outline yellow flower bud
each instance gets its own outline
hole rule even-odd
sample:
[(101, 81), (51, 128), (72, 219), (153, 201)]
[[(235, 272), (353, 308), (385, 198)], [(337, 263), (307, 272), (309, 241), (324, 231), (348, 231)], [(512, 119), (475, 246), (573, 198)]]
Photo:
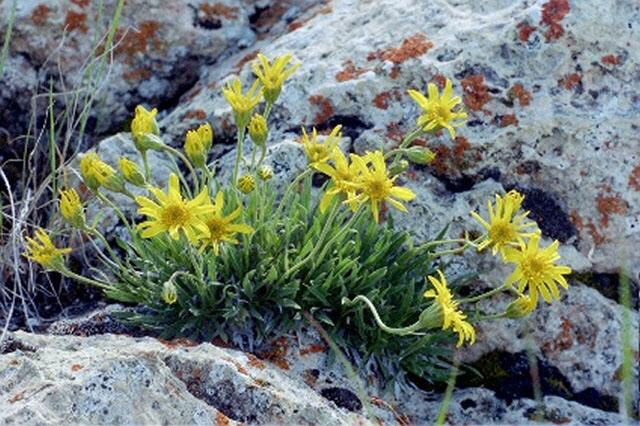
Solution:
[(278, 57), (270, 64), (268, 58), (259, 52), (258, 57), (260, 63), (253, 66), (254, 72), (264, 86), (264, 96), (266, 101), (271, 104), (275, 103), (281, 91), (284, 82), (301, 64), (297, 64), (285, 69), (288, 64), (294, 57), (290, 54)]
[(404, 160), (401, 160), (396, 164), (389, 168), (389, 173), (391, 176), (395, 176), (401, 173), (402, 173), (408, 169), (410, 165), (408, 161)]
[(271, 166), (265, 165), (261, 165), (258, 169), (257, 173), (260, 179), (264, 181), (267, 181), (273, 178), (274, 174), (273, 168)]
[(88, 153), (81, 159), (81, 173), (86, 185), (91, 189), (96, 191), (99, 186), (103, 186), (108, 189), (115, 192), (122, 192), (124, 189), (124, 181), (117, 175), (115, 170), (110, 166), (102, 161), (96, 153)]
[(135, 116), (131, 123), (131, 129), (136, 147), (141, 153), (149, 149), (158, 149), (153, 138), (149, 138), (150, 135), (159, 136), (159, 129), (155, 118), (158, 112), (156, 108), (149, 111), (139, 104), (135, 110)]
[(78, 194), (73, 188), (65, 191), (61, 190), (59, 191), (60, 197), (60, 210), (64, 219), (73, 226), (80, 228), (84, 227), (85, 221), (84, 210)]
[(43, 267), (54, 270), (62, 270), (64, 267), (64, 260), (63, 256), (71, 252), (72, 248), (57, 248), (53, 243), (47, 232), (42, 229), (37, 229), (35, 235), (38, 241), (26, 236), (27, 246), (27, 252), (23, 253), (24, 256), (42, 265)]
[(205, 155), (209, 153), (213, 142), (214, 134), (212, 127), (209, 123), (205, 123), (199, 127), (197, 131), (198, 135), (204, 146), (205, 151)]
[(163, 284), (162, 295), (161, 293), (162, 298), (166, 303), (170, 305), (175, 303), (178, 299), (177, 290), (171, 279)]
[(119, 161), (119, 165), (125, 180), (132, 184), (136, 186), (143, 187), (145, 186), (145, 178), (142, 172), (136, 163), (132, 161), (125, 157), (121, 157)]
[(254, 190), (256, 185), (255, 179), (252, 174), (248, 174), (243, 176), (238, 179), (238, 187), (243, 193), (247, 194)]
[(186, 136), (186, 140), (184, 148), (188, 158), (193, 163), (195, 167), (203, 169), (205, 168), (206, 157), (205, 148), (200, 137), (198, 132), (194, 130), (189, 130)]
[(522, 318), (528, 315), (535, 309), (536, 305), (532, 300), (530, 296), (521, 296), (507, 306), (506, 313), (507, 317), (513, 319), (517, 319)]
[(261, 146), (265, 144), (268, 137), (268, 126), (265, 117), (259, 114), (255, 114), (252, 118), (249, 124), (249, 134), (252, 140), (256, 145)]
[(414, 163), (423, 165), (431, 163), (435, 158), (436, 154), (429, 149), (425, 147), (417, 146), (413, 146), (406, 151), (407, 157), (410, 161)]
[(254, 82), (254, 83), (245, 97), (242, 92), (242, 82), (236, 77), (232, 83), (227, 82), (227, 87), (222, 89), (225, 97), (231, 106), (234, 114), (234, 119), (238, 128), (243, 130), (249, 123), (251, 118), (251, 114), (253, 110), (258, 104), (262, 98), (263, 94), (262, 89), (258, 90), (259, 85), (259, 81)]

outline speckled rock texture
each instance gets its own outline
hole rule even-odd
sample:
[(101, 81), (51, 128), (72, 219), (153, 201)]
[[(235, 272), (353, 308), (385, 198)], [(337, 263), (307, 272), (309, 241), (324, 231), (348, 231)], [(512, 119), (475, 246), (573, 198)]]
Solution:
[[(282, 30), (276, 19), (250, 22), (250, 17), (258, 11), (271, 6), (272, 1), (255, 1), (205, 0), (187, 1), (139, 0), (125, 3), (119, 27), (115, 34), (113, 55), (108, 58), (110, 63), (99, 72), (100, 62), (93, 59), (104, 49), (109, 24), (114, 15), (118, 0), (19, 0), (16, 7), (14, 28), (5, 73), (0, 83), (0, 126), (15, 136), (25, 131), (32, 109), (32, 95), (48, 93), (51, 78), (54, 83), (54, 91), (58, 92), (56, 107), (61, 107), (71, 100), (70, 90), (91, 91), (91, 85), (98, 85), (102, 90), (90, 121), (90, 131), (102, 133), (121, 129), (135, 106), (140, 103), (169, 107), (198, 81), (202, 72), (224, 57), (250, 46), (265, 32), (276, 34)], [(0, 2), (0, 33), (4, 35), (11, 15), (12, 0)], [(289, 8), (289, 20), (293, 18), (312, 2), (304, 0), (295, 8)], [(47, 112), (45, 102), (35, 114), (40, 116)], [(100, 76), (96, 81), (88, 81), (87, 75)]]
[[(413, 126), (421, 110), (405, 92), (451, 79), (470, 116), (454, 141), (446, 133), (421, 140), (439, 156), (430, 166), (413, 166), (397, 181), (419, 194), (408, 206), (411, 214), (392, 213), (397, 226), (414, 231), (417, 241), (425, 241), (451, 222), (450, 234), (456, 236), (466, 229), (482, 229), (468, 214), (473, 209), (486, 216), (486, 201), (496, 193), (515, 188), (526, 194), (525, 207), (542, 228), (544, 246), (558, 239), (563, 260), (577, 272), (559, 303), (543, 304), (525, 321), (503, 320), (479, 325), (477, 345), (462, 351), (462, 359), (479, 368), (496, 358), (518, 363), (529, 348), (541, 364), (542, 375), (567, 389), (545, 397), (545, 422), (619, 424), (615, 407), (621, 392), (620, 374), (623, 309), (618, 303), (619, 270), (627, 270), (634, 292), (631, 319), (634, 354), (634, 384), (638, 383), (638, 284), (640, 280), (640, 8), (636, 1), (562, 0), (438, 0), (427, 2), (413, 0), (235, 1), (208, 3), (199, 1), (163, 3), (140, 0), (125, 8), (121, 46), (116, 50), (109, 86), (99, 110), (104, 128), (122, 130), (137, 103), (160, 107), (160, 125), (166, 142), (180, 148), (186, 130), (210, 120), (217, 134), (211, 160), (218, 159), (219, 177), (228, 176), (236, 155), (233, 119), (220, 87), (237, 75), (247, 84), (253, 79), (251, 65), (258, 51), (270, 57), (291, 52), (302, 66), (292, 75), (272, 113), (268, 162), (274, 167), (279, 188), (306, 165), (299, 141), (301, 125), (326, 131), (338, 124), (344, 125), (343, 149), (359, 153), (379, 147), (391, 150)], [(86, 14), (87, 23), (95, 19), (97, 1), (20, 1), (15, 33), (0, 88), (0, 127), (5, 128), (29, 108), (29, 99), (61, 62), (70, 82), (78, 80), (77, 65), (87, 58), (89, 41), (81, 26), (64, 24), (70, 15)], [(524, 423), (533, 421), (534, 402), (522, 398), (508, 404), (503, 393), (473, 388), (456, 390), (451, 406), (452, 423)], [(488, 255), (468, 253), (452, 260), (451, 275), (485, 271), (474, 285), (479, 288), (499, 285), (512, 270)], [(395, 402), (415, 419), (433, 422), (440, 403), (417, 415), (429, 398), (421, 393), (419, 404), (410, 393)], [(119, 154), (129, 149), (120, 143), (123, 135), (104, 140), (98, 149), (114, 167)], [(0, 34), (5, 26), (11, 1), (0, 1)], [(507, 301), (495, 297), (485, 306), (496, 313)], [(67, 25), (67, 43), (57, 50), (59, 36)], [(113, 13), (114, 0), (105, 1), (105, 17)], [(640, 410), (638, 390), (634, 385), (635, 412)], [(305, 368), (323, 377), (323, 366)], [(324, 391), (340, 399), (343, 391)], [(49, 10), (39, 22), (43, 3)], [(574, 400), (605, 410), (588, 409)], [(115, 217), (104, 225), (115, 227)]]
[[(107, 334), (89, 337), (42, 335), (16, 332), (0, 348), (0, 405), (5, 408), (0, 412), (0, 421), (6, 425), (101, 424), (200, 424), (204, 425), (255, 424), (360, 424), (432, 424), (441, 405), (441, 395), (406, 389), (397, 392), (403, 396), (396, 400), (379, 397), (371, 387), (361, 388), (346, 376), (338, 364), (329, 374), (320, 370), (326, 362), (326, 347), (314, 340), (279, 339), (277, 349), (264, 354), (270, 359), (262, 360), (253, 355), (205, 343), (199, 344), (183, 339), (168, 341), (147, 337)], [(618, 424), (624, 419), (615, 413), (606, 413), (552, 396), (544, 397), (544, 408), (537, 413), (535, 402), (529, 399), (518, 399), (509, 403), (496, 399), (492, 391), (480, 388), (456, 390), (450, 403), (448, 420), (454, 424), (553, 424)], [(57, 325), (57, 331), (83, 335), (92, 334), (89, 328), (80, 329), (68, 323)], [(87, 316), (83, 323), (106, 324), (104, 312)]]

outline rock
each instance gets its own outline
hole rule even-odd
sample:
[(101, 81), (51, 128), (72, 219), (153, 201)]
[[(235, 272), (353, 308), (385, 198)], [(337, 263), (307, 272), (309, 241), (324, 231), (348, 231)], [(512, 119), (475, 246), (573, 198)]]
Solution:
[[(109, 334), (86, 337), (39, 335), (17, 332), (10, 335), (11, 344), (0, 354), (0, 404), (5, 408), (0, 415), (3, 424), (94, 424), (119, 423), (238, 424), (379, 424), (433, 423), (442, 404), (441, 397), (414, 389), (399, 389), (399, 398), (391, 402), (376, 395), (376, 391), (368, 385), (363, 392), (345, 373), (340, 363), (326, 369), (326, 347), (314, 344), (307, 349), (300, 345), (287, 355), (287, 370), (281, 362), (263, 361), (249, 354), (204, 343), (197, 344), (186, 339), (169, 341)], [(539, 421), (575, 424), (617, 424), (623, 420), (617, 413), (604, 413), (558, 397), (544, 397), (542, 413), (536, 413), (535, 401), (521, 398), (508, 404), (496, 398), (490, 389), (456, 389), (450, 401), (448, 419), (454, 423), (485, 423), (533, 424)], [(309, 373), (308, 366), (322, 366), (323, 370)], [(365, 408), (360, 400), (365, 394), (367, 399)], [(304, 345), (310, 340), (303, 337)]]
[[(255, 6), (249, 2), (219, 1), (213, 3), (205, 1), (191, 2), (182, 0), (169, 3), (152, 0), (125, 4), (119, 26), (114, 38), (113, 62), (109, 64), (92, 63), (91, 59), (104, 45), (109, 24), (113, 18), (118, 1), (112, 0), (103, 2), (54, 0), (50, 1), (22, 0), (17, 3), (14, 26), (5, 73), (30, 76), (16, 85), (6, 82), (16, 96), (10, 99), (3, 93), (0, 110), (11, 111), (11, 117), (2, 117), (9, 127), (9, 131), (18, 136), (25, 131), (30, 115), (30, 95), (48, 92), (50, 77), (56, 82), (54, 91), (65, 92), (71, 88), (92, 90), (85, 74), (89, 69), (92, 77), (100, 76), (96, 83), (105, 86), (94, 109), (94, 132), (103, 132), (121, 128), (135, 106), (141, 103), (149, 105), (168, 105), (197, 82), (201, 70), (211, 65), (222, 55), (233, 53), (253, 43), (257, 37), (250, 27), (249, 16), (255, 12)], [(5, 1), (0, 4), (0, 32), (5, 34), (13, 1)], [(57, 106), (61, 107), (70, 101), (71, 96), (57, 96)], [(27, 86), (25, 90), (19, 91), (21, 86)]]
[[(453, 142), (447, 135), (425, 138), (425, 143), (439, 155), (431, 167), (414, 169), (406, 174), (410, 188), (430, 186), (436, 206), (463, 197), (479, 198), (476, 207), (485, 208), (486, 200), (478, 196), (484, 181), (493, 180), (500, 184), (496, 189), (518, 188), (528, 196), (525, 206), (540, 225), (545, 236), (575, 247), (593, 266), (594, 271), (611, 273), (624, 266), (635, 281), (640, 280), (640, 257), (632, 248), (640, 245), (640, 159), (637, 152), (638, 138), (632, 119), (640, 113), (636, 100), (638, 93), (629, 82), (638, 82), (639, 49), (630, 48), (639, 12), (622, 3), (603, 16), (601, 2), (553, 0), (538, 3), (493, 1), (487, 2), (459, 1), (451, 4), (393, 1), (360, 2), (335, 0), (327, 8), (317, 8), (310, 18), (291, 26), (292, 31), (275, 39), (258, 40), (249, 50), (228, 58), (210, 71), (163, 121), (165, 129), (180, 134), (195, 124), (194, 111), (203, 111), (224, 143), (233, 143), (234, 133), (230, 110), (219, 89), (235, 74), (247, 84), (251, 83), (251, 57), (260, 50), (271, 57), (290, 52), (302, 66), (293, 74), (272, 113), (271, 141), (277, 142), (296, 133), (302, 124), (326, 129), (342, 122), (357, 153), (383, 145), (388, 149), (399, 143), (401, 136), (412, 127), (420, 112), (405, 90), (412, 88), (426, 91), (426, 84), (451, 78), (470, 115), (466, 126), (459, 129), (459, 137)], [(434, 234), (453, 218), (449, 215), (431, 215), (422, 206), (428, 202), (417, 199), (413, 204), (410, 228), (418, 221), (421, 239)], [(465, 211), (463, 226), (477, 227)], [(220, 164), (232, 163), (233, 151)], [(341, 28), (337, 33), (326, 28)]]

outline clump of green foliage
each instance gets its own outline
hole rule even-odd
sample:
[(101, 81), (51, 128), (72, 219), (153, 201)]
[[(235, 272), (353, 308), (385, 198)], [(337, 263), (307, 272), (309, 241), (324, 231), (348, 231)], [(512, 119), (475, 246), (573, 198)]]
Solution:
[[(99, 257), (110, 275), (87, 277), (75, 273), (67, 266), (64, 257), (72, 249), (56, 247), (45, 230), (37, 230), (38, 241), (28, 238), (27, 256), (47, 268), (87, 284), (101, 288), (109, 298), (139, 306), (136, 311), (121, 314), (127, 322), (153, 329), (165, 337), (184, 336), (208, 342), (217, 337), (246, 347), (302, 327), (308, 314), (324, 327), (337, 346), (365, 360), (373, 360), (388, 380), (399, 371), (408, 371), (427, 380), (447, 380), (453, 337), (458, 334), (458, 346), (475, 341), (474, 322), (502, 317), (521, 318), (536, 308), (539, 294), (548, 302), (560, 297), (556, 282), (565, 287), (569, 267), (557, 265), (557, 241), (547, 248), (539, 248), (540, 234), (535, 223), (525, 221), (527, 213), (518, 214), (524, 197), (514, 191), (489, 203), (489, 221), (473, 213), (488, 232), (473, 241), (468, 238), (445, 239), (446, 229), (432, 240), (416, 246), (408, 232), (395, 231), (390, 214), (386, 225), (379, 224), (384, 203), (408, 213), (405, 203), (417, 197), (413, 191), (396, 183), (410, 163), (427, 164), (435, 157), (427, 148), (412, 144), (420, 136), (446, 129), (455, 138), (455, 127), (466, 117), (448, 79), (442, 95), (430, 84), (428, 98), (413, 89), (409, 93), (425, 111), (397, 149), (346, 155), (340, 150), (341, 126), (336, 126), (323, 141), (314, 129), (310, 136), (303, 127), (302, 145), (308, 157), (309, 166), (290, 183), (284, 194), (275, 194), (272, 185), (273, 171), (264, 163), (269, 139), (268, 119), (285, 81), (299, 66), (289, 66), (291, 55), (277, 58), (272, 64), (261, 54), (254, 70), (258, 78), (245, 95), (239, 78), (222, 89), (231, 106), (238, 132), (237, 153), (231, 182), (221, 182), (207, 161), (214, 137), (212, 127), (207, 123), (187, 132), (184, 153), (164, 144), (156, 120), (157, 111), (137, 106), (131, 134), (143, 167), (131, 159), (121, 158), (118, 172), (92, 152), (82, 158), (80, 168), (84, 183), (98, 199), (118, 214), (129, 232), (127, 239), (116, 239), (117, 247), (112, 247), (96, 226), (87, 224), (82, 201), (74, 189), (60, 191), (60, 214), (71, 226), (105, 245)], [(442, 271), (443, 258), (473, 248), (481, 250), (487, 247), (517, 267), (503, 286), (470, 298), (456, 299)], [(183, 162), (189, 171), (185, 176), (177, 168), (169, 179), (167, 192), (151, 185), (152, 171), (147, 158), (150, 150), (163, 152)], [(487, 315), (472, 308), (471, 304), (504, 290), (517, 296), (505, 312)], [(104, 194), (104, 190), (124, 194), (139, 203), (138, 214), (147, 218), (137, 226)], [(313, 195), (312, 177), (317, 172), (330, 177), (319, 198)], [(253, 143), (251, 158), (243, 157), (243, 144)], [(443, 244), (455, 247), (438, 251)], [(133, 195), (132, 187), (144, 195)]]

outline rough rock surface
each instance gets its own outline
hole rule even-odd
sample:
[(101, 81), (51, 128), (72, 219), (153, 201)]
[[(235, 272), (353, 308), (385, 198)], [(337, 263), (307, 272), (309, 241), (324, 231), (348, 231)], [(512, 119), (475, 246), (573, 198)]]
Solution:
[[(126, 3), (114, 39), (115, 46), (110, 67), (102, 69), (97, 83), (105, 87), (94, 114), (96, 130), (102, 132), (122, 128), (134, 107), (140, 103), (168, 107), (199, 80), (201, 73), (222, 57), (227, 56), (253, 44), (262, 32), (278, 33), (279, 27), (272, 28), (279, 20), (250, 23), (250, 19), (258, 11), (271, 5), (271, 1), (240, 1), (218, 0), (176, 1), (145, 0)], [(6, 74), (0, 82), (0, 126), (15, 136), (25, 131), (31, 113), (31, 96), (48, 92), (50, 77), (56, 81), (55, 91), (63, 93), (72, 89), (85, 90), (89, 85), (86, 73), (94, 57), (103, 49), (109, 24), (113, 18), (118, 1), (64, 0), (18, 0), (16, 9), (13, 36), (10, 44)], [(12, 0), (0, 2), (0, 33), (5, 34), (11, 14)], [(313, 2), (304, 1), (290, 11), (290, 19), (294, 18)], [(93, 61), (92, 78), (98, 75), (99, 63)], [(67, 103), (67, 96), (57, 96), (58, 107)], [(41, 109), (37, 113), (41, 115), (47, 111)]]
[[(401, 401), (388, 402), (369, 388), (362, 391), (336, 367), (330, 376), (320, 375), (317, 368), (326, 362), (323, 345), (301, 343), (296, 347), (287, 347), (284, 355), (265, 362), (252, 355), (204, 343), (199, 345), (187, 340), (164, 341), (148, 337), (137, 338), (108, 334), (89, 337), (38, 335), (18, 332), (11, 336), (0, 349), (0, 403), (4, 408), (0, 414), (2, 424), (92, 424), (121, 423), (219, 424), (373, 424), (380, 419), (386, 424), (432, 424), (441, 405), (441, 396), (405, 389)], [(494, 398), (492, 390), (478, 388), (456, 390), (451, 401), (448, 420), (454, 423), (488, 424), (492, 423), (533, 424), (538, 422), (576, 424), (617, 424), (623, 419), (615, 413), (605, 413), (556, 397), (545, 397), (543, 410), (537, 414), (534, 400), (522, 399), (507, 404)], [(366, 409), (360, 399), (364, 394), (368, 398)]]

